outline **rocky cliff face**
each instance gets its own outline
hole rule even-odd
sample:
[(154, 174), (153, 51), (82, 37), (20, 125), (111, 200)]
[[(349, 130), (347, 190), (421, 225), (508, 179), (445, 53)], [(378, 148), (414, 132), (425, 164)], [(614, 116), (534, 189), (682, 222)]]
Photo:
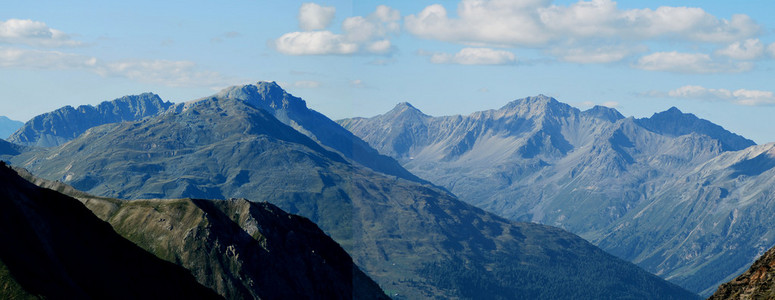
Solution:
[[(746, 240), (744, 236), (757, 236), (754, 224), (769, 224), (769, 219), (761, 218), (750, 221), (750, 226), (735, 225), (740, 231), (735, 234), (722, 233), (718, 227), (697, 231), (695, 226), (710, 220), (718, 221), (733, 213), (733, 206), (713, 204), (738, 201), (715, 194), (698, 193), (713, 199), (709, 202), (695, 199), (676, 202), (675, 197), (685, 198), (685, 191), (705, 186), (687, 173), (724, 153), (743, 150), (755, 143), (725, 130), (721, 127), (674, 108), (644, 119), (625, 118), (615, 109), (598, 107), (583, 112), (544, 95), (514, 101), (499, 109), (477, 112), (467, 116), (430, 117), (404, 102), (388, 113), (376, 117), (341, 120), (341, 124), (382, 152), (393, 156), (413, 173), (448, 189), (469, 203), (511, 219), (537, 222), (560, 227), (578, 234), (620, 257), (634, 262), (693, 291), (709, 294), (720, 283), (727, 280), (758, 254), (747, 249), (770, 248), (771, 242)], [(750, 206), (752, 210), (771, 201), (763, 198)], [(751, 247), (735, 247), (744, 244)]]
[(721, 285), (718, 289), (709, 299), (715, 300), (730, 299), (775, 299), (775, 247), (764, 253), (747, 271), (729, 282)]
[[(537, 299), (576, 298), (590, 299), (626, 297), (691, 299), (695, 296), (632, 265), (609, 255), (576, 236), (559, 229), (541, 225), (508, 221), (461, 202), (444, 190), (376, 172), (352, 162), (282, 123), (265, 111), (243, 101), (216, 97), (185, 104), (158, 116), (138, 121), (95, 127), (63, 146), (26, 152), (12, 158), (13, 163), (51, 180), (60, 180), (97, 195), (131, 198), (177, 198), (184, 197), (225, 199), (240, 197), (256, 201), (268, 201), (287, 211), (309, 218), (347, 250), (359, 266), (393, 297), (423, 298), (434, 297), (506, 299), (528, 296)], [(245, 203), (213, 205), (228, 216), (247, 207)], [(142, 221), (164, 229), (166, 216)], [(250, 223), (241, 218), (237, 224), (247, 232)], [(111, 222), (122, 219), (115, 215)], [(232, 242), (224, 238), (222, 245)]]
[(60, 145), (75, 138), (90, 128), (104, 124), (136, 120), (156, 115), (170, 107), (172, 103), (162, 101), (157, 94), (145, 93), (139, 95), (127, 96), (110, 101), (103, 102), (97, 106), (83, 105), (76, 108), (66, 106), (55, 111), (37, 116), (25, 124), (9, 137), (9, 141), (17, 144), (41, 147), (50, 147)]

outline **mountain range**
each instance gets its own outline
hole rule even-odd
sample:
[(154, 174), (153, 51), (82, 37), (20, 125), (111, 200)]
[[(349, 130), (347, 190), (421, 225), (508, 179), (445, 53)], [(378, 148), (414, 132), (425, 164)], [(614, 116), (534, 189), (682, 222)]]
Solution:
[(77, 108), (66, 106), (51, 112), (39, 115), (27, 122), (9, 137), (8, 141), (22, 145), (44, 147), (50, 147), (60, 145), (73, 139), (88, 129), (99, 125), (119, 122), (136, 120), (146, 117), (155, 115), (169, 108), (173, 103), (162, 101), (158, 95), (150, 93), (145, 93), (140, 95), (126, 96), (110, 101), (106, 101), (96, 106), (82, 105)]
[(18, 129), (24, 125), (24, 123), (19, 121), (12, 120), (4, 116), (0, 116), (0, 138), (4, 139), (9, 137), (13, 133), (17, 131)]
[[(343, 134), (344, 140), (324, 142), (326, 132), (316, 133), (315, 123), (339, 129), (328, 132), (345, 132), (339, 125), (310, 109), (291, 109), (294, 98), (272, 83), (260, 84), (229, 88), (214, 96), (176, 105), (157, 115), (135, 121), (107, 124), (89, 129), (71, 141), (56, 147), (27, 149), (20, 154), (6, 156), (12, 163), (48, 180), (58, 180), (95, 195), (130, 199), (153, 198), (203, 198), (218, 199), (245, 198), (251, 201), (268, 201), (291, 213), (307, 217), (340, 244), (353, 258), (354, 262), (393, 298), (469, 298), (506, 299), (524, 297), (535, 299), (577, 298), (586, 299), (696, 299), (694, 295), (598, 248), (577, 236), (560, 229), (543, 225), (509, 221), (460, 201), (453, 195), (410, 174), (399, 165), (360, 163), (356, 153), (377, 153), (368, 147), (361, 152), (348, 152), (346, 147), (360, 147), (356, 136)], [(261, 107), (260, 103), (274, 103), (275, 113)], [(232, 96), (230, 91), (249, 91)], [(319, 118), (319, 122), (302, 121)], [(135, 240), (142, 246), (144, 239)]]
[(775, 243), (775, 225), (769, 217), (775, 211), (772, 205), (774, 198), (769, 182), (773, 178), (771, 145), (756, 146), (754, 142), (707, 121), (673, 108), (646, 118), (626, 118), (615, 109), (599, 106), (583, 111), (546, 96), (541, 95), (512, 101), (499, 109), (476, 112), (466, 116), (430, 117), (408, 103), (401, 103), (385, 114), (369, 118), (355, 118), (337, 121), (383, 154), (392, 156), (411, 172), (458, 195), (462, 200), (509, 219), (536, 222), (560, 227), (580, 235), (610, 253), (632, 262), (693, 292), (709, 296), (720, 283), (727, 281), (741, 272), (756, 258)]

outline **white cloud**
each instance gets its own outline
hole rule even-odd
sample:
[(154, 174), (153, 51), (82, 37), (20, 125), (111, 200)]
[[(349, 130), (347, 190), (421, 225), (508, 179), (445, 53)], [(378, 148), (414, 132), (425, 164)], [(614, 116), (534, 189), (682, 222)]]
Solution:
[(19, 44), (46, 47), (78, 46), (83, 44), (73, 40), (68, 35), (61, 31), (54, 29), (48, 27), (45, 23), (31, 20), (9, 19), (6, 21), (0, 21), (0, 43), (11, 44)]
[(317, 88), (321, 86), (321, 82), (317, 81), (298, 81), (293, 84), (295, 87), (304, 88)]
[(329, 26), (335, 15), (335, 7), (323, 6), (313, 3), (303, 3), (300, 8), (298, 18), (300, 28), (307, 31), (316, 30), (321, 30), (326, 28)]
[(640, 53), (646, 51), (648, 47), (642, 46), (635, 46), (631, 47), (625, 46), (609, 46), (592, 47), (556, 47), (548, 52), (562, 60), (567, 62), (582, 63), (586, 64), (591, 63), (608, 63), (620, 61), (636, 53)]
[(450, 18), (444, 6), (436, 4), (427, 7), (417, 14), (406, 16), (404, 21), (405, 27), (410, 33), (422, 38), (477, 45), (526, 45), (530, 46), (544, 44), (551, 38), (540, 24), (534, 7), (521, 1), (482, 1), (464, 0), (459, 3), (457, 13), (459, 18)]
[(748, 39), (743, 42), (737, 42), (733, 43), (722, 49), (720, 49), (715, 52), (717, 55), (721, 55), (729, 57), (733, 59), (740, 60), (751, 60), (759, 58), (764, 54), (764, 46), (759, 39)]
[(50, 51), (34, 50), (15, 48), (0, 48), (0, 67), (7, 68), (58, 69), (93, 68), (98, 64), (96, 58), (73, 54), (64, 53), (56, 51)]
[(704, 42), (731, 42), (746, 39), (759, 32), (760, 28), (751, 18), (745, 15), (733, 15), (730, 20), (717, 18), (700, 8), (676, 7), (660, 7), (656, 9), (636, 9), (622, 10), (618, 8), (616, 2), (609, 0), (580, 1), (568, 6), (550, 5), (550, 0), (533, 0), (529, 1), (509, 0), (462, 0), (458, 5), (456, 18), (450, 17), (444, 7), (438, 4), (428, 6), (419, 13), (405, 17), (405, 27), (410, 33), (423, 38), (478, 45), (542, 46), (553, 42), (591, 40), (606, 38), (628, 41), (656, 39), (667, 39), (688, 40)]
[(669, 91), (666, 96), (678, 98), (696, 99), (705, 100), (720, 100), (732, 102), (741, 105), (753, 106), (770, 105), (775, 105), (775, 94), (770, 91), (755, 90), (739, 89), (734, 91), (725, 89), (713, 89), (697, 86), (688, 85)]
[(771, 43), (767, 48), (767, 51), (771, 57), (775, 58), (775, 43)]
[(438, 64), (452, 64), (475, 65), (500, 65), (516, 63), (516, 56), (512, 53), (507, 51), (490, 49), (491, 48), (464, 48), (455, 54), (441, 53), (434, 53), (430, 54), (430, 62)]
[(367, 16), (358, 16), (346, 18), (342, 23), (342, 33), (338, 34), (331, 31), (309, 31), (313, 29), (323, 29), (318, 26), (306, 27), (302, 26), (306, 31), (286, 33), (274, 41), (274, 46), (276, 50), (284, 54), (293, 55), (338, 55), (361, 54), (390, 54), (395, 50), (390, 40), (391, 36), (398, 33), (400, 26), (398, 22), (400, 18), (400, 12), (385, 5), (379, 5), (374, 12)]
[(335, 54), (351, 54), (355, 53), (360, 49), (357, 44), (347, 41), (343, 35), (335, 34), (329, 31), (312, 31), (308, 32), (292, 32), (283, 35), (275, 41), (275, 45), (276, 50), (282, 53), (292, 55), (312, 55)]
[(94, 57), (51, 51), (47, 51), (12, 48), (0, 48), (0, 67), (7, 68), (69, 70), (83, 70), (107, 77), (121, 77), (136, 81), (180, 87), (223, 86), (232, 81), (215, 72), (199, 70), (195, 63), (188, 61), (144, 60), (104, 62)]
[(748, 71), (754, 66), (748, 62), (722, 62), (714, 61), (708, 54), (698, 53), (682, 53), (673, 51), (671, 52), (658, 52), (641, 57), (634, 66), (640, 69), (652, 71), (661, 71), (681, 73), (730, 73)]

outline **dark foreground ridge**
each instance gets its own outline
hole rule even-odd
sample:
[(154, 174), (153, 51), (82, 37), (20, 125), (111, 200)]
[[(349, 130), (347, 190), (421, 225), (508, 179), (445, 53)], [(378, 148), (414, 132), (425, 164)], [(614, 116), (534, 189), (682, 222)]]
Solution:
[(0, 242), (0, 298), (7, 299), (40, 297), (50, 299), (215, 299), (220, 298), (214, 291), (199, 284), (188, 270), (158, 258), (118, 235), (108, 224), (100, 220), (77, 200), (53, 191), (35, 186), (21, 178), (13, 171), (0, 162)]
[(106, 220), (120, 235), (163, 260), (157, 260), (165, 265), (178, 264), (188, 276), (228, 299), (388, 299), (376, 283), (364, 274), (341, 247), (306, 218), (288, 214), (270, 203), (252, 203), (243, 199), (223, 200), (219, 201), (194, 199), (126, 201), (92, 196), (61, 183), (36, 178), (24, 170), (18, 170), (19, 174), (37, 184), (51, 189), (76, 197), (97, 215), (90, 217)]

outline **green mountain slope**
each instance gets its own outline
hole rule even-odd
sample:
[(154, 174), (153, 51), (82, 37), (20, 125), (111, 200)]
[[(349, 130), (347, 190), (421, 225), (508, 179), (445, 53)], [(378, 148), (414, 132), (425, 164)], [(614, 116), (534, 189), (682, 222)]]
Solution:
[(535, 224), (510, 222), (461, 202), (448, 193), (435, 187), (377, 173), (350, 163), (335, 152), (327, 151), (306, 136), (281, 123), (266, 112), (240, 100), (212, 98), (190, 103), (156, 117), (136, 122), (106, 125), (92, 129), (71, 142), (55, 148), (26, 152), (13, 158), (12, 162), (50, 180), (60, 180), (85, 191), (103, 196), (133, 198), (166, 197), (248, 198), (252, 201), (269, 201), (287, 211), (309, 218), (345, 248), (359, 266), (393, 297), (426, 298), (434, 297), (451, 298), (504, 299), (526, 297), (541, 299), (569, 298), (590, 299), (691, 299), (695, 296), (599, 249), (576, 236), (559, 229)]
[(77, 200), (47, 189), (40, 188), (22, 179), (4, 164), (0, 164), (0, 254), (0, 298), (97, 299), (167, 299), (171, 298), (214, 299), (220, 298), (213, 291), (197, 283), (187, 270), (158, 258), (119, 236), (109, 225), (96, 217)]

